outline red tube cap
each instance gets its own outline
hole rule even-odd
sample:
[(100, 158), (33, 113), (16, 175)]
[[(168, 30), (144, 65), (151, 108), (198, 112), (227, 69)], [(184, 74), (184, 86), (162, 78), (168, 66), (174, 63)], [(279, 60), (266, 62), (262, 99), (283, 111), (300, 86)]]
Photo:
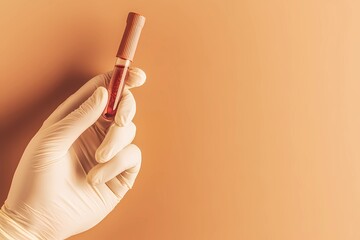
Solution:
[(143, 26), (144, 26), (145, 21), (145, 17), (139, 14), (132, 12), (128, 14), (126, 27), (117, 53), (117, 57), (124, 59), (129, 59), (127, 60), (133, 61), (133, 59)]

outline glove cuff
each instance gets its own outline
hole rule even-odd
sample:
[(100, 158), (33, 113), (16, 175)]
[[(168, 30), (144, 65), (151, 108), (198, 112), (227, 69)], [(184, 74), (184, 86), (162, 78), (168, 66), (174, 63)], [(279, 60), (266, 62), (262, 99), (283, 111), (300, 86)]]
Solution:
[(25, 239), (32, 240), (37, 240), (41, 238), (37, 237), (28, 231), (22, 226), (9, 216), (7, 215), (5, 211), (3, 211), (4, 205), (0, 210), (0, 239), (15, 240)]

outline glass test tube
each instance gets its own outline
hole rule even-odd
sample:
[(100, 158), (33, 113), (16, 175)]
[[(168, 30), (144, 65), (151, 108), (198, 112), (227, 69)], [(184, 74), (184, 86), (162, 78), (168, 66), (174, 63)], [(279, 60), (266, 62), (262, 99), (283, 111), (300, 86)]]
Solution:
[(142, 28), (145, 22), (145, 17), (133, 12), (129, 12), (127, 19), (127, 23), (117, 54), (117, 58), (115, 64), (110, 82), (108, 88), (108, 101), (106, 107), (102, 116), (107, 120), (112, 121), (115, 117), (118, 106), (120, 102), (122, 93), (125, 85), (125, 80), (128, 70), (128, 68), (133, 59), (135, 52), (140, 36)]

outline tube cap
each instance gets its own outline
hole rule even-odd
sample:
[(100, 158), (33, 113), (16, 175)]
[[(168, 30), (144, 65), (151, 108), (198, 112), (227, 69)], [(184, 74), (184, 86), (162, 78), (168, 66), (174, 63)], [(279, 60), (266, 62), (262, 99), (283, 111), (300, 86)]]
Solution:
[(127, 60), (133, 61), (133, 59), (143, 26), (144, 26), (145, 21), (145, 17), (139, 14), (133, 12), (129, 12), (127, 19), (127, 23), (126, 26), (121, 42), (116, 56), (123, 59), (129, 59)]

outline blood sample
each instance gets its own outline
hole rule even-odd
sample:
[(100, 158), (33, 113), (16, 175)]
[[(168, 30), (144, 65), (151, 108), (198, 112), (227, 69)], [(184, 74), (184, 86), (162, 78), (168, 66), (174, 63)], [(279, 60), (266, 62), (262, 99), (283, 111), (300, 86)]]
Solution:
[(142, 28), (145, 22), (145, 17), (139, 14), (132, 12), (128, 14), (126, 27), (116, 56), (117, 56), (111, 79), (108, 88), (108, 100), (107, 105), (102, 116), (107, 120), (113, 120), (117, 110), (125, 84), (125, 79), (127, 74), (128, 68), (133, 59), (135, 52), (140, 36)]

